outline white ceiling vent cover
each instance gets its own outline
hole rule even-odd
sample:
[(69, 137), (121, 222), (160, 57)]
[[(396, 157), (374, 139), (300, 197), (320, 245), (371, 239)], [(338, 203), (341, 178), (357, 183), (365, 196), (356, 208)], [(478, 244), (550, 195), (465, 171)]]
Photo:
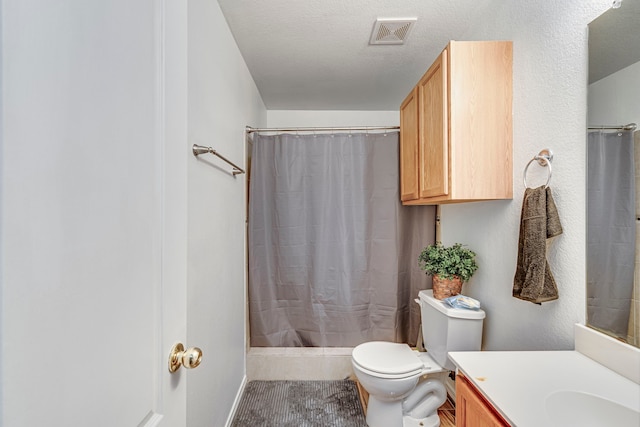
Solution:
[(418, 18), (405, 18), (401, 19), (389, 18), (378, 18), (374, 25), (369, 44), (376, 45), (403, 44)]

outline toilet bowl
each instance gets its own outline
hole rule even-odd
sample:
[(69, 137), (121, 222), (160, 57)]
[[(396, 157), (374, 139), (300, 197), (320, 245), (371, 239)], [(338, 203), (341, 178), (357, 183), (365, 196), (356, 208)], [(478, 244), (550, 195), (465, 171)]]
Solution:
[(369, 427), (436, 427), (441, 424), (436, 410), (446, 401), (446, 389), (440, 381), (426, 375), (455, 369), (447, 356), (447, 351), (480, 351), (482, 325), (485, 314), (482, 310), (455, 309), (434, 298), (431, 290), (420, 291), (418, 302), (421, 307), (421, 316), (423, 336), (427, 352), (418, 352), (410, 348), (407, 344), (378, 341), (363, 343), (353, 349), (352, 356), (352, 366), (355, 374), (364, 389), (369, 393), (366, 420)]
[[(435, 422), (432, 417), (428, 420), (446, 400), (446, 391), (440, 381), (430, 380), (429, 390), (416, 386), (425, 375), (444, 371), (428, 354), (415, 352), (406, 344), (386, 342), (368, 342), (355, 347), (352, 354), (353, 370), (361, 385), (369, 394), (366, 419), (369, 427), (392, 427), (415, 426), (435, 427), (439, 426), (439, 419)], [(430, 399), (431, 405), (417, 407), (426, 399), (428, 393), (438, 399)]]

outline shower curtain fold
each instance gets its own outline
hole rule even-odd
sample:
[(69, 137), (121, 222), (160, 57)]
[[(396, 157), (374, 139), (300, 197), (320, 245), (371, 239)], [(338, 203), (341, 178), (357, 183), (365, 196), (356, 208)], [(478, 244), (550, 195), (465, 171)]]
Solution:
[(588, 229), (587, 256), (587, 317), (591, 326), (606, 331), (626, 340), (628, 328), (631, 296), (633, 291), (636, 237), (636, 218), (634, 148), (631, 132), (606, 132), (601, 131), (588, 133), (587, 225)]
[(416, 274), (419, 249), (434, 241), (434, 207), (401, 207), (398, 193), (398, 132), (382, 134), (282, 135), (254, 135), (251, 164), (249, 207), (249, 297), (251, 346), (354, 346), (364, 341), (381, 340), (415, 342), (418, 328), (417, 306), (412, 308), (411, 300), (429, 284), (424, 274)]

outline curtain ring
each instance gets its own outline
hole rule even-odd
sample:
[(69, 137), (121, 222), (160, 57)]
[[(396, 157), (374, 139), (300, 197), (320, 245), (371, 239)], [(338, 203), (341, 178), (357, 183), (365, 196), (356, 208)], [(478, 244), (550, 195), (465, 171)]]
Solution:
[(551, 163), (553, 156), (550, 150), (542, 150), (540, 154), (533, 157), (527, 164), (524, 170), (523, 177), (524, 188), (529, 188), (526, 181), (526, 176), (528, 169), (532, 162), (537, 161), (541, 166), (548, 167), (548, 175), (547, 180), (545, 184), (545, 189), (548, 188), (552, 175), (552, 170)]

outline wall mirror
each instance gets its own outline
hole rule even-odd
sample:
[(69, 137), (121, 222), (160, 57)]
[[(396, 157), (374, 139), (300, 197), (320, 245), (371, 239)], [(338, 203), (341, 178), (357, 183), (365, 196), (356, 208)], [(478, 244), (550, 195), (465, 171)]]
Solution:
[(589, 62), (587, 168), (587, 325), (640, 348), (640, 134), (634, 123), (640, 125), (640, 24), (640, 0), (617, 0), (612, 8), (589, 24)]

